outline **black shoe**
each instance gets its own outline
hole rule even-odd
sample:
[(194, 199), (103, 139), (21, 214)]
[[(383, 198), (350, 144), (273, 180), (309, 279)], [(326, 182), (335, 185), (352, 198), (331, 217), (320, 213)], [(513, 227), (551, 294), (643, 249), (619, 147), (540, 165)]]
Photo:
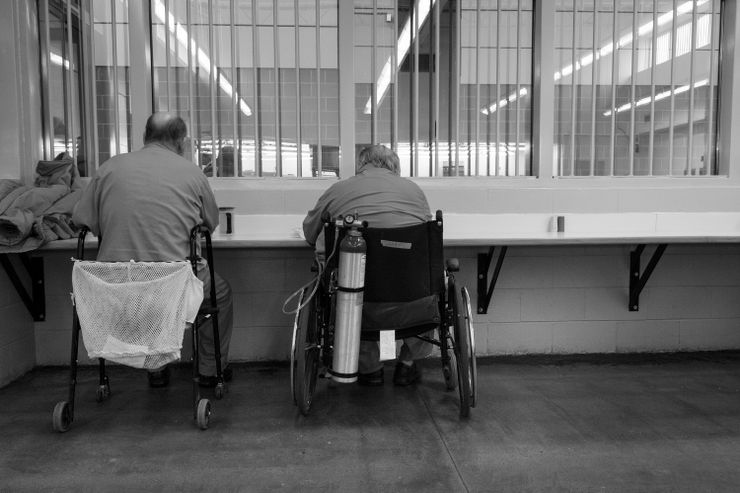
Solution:
[(150, 387), (155, 388), (160, 388), (168, 386), (169, 382), (169, 367), (165, 367), (161, 369), (156, 371), (152, 371), (148, 372), (148, 382)]
[(408, 386), (420, 380), (421, 376), (421, 372), (418, 368), (415, 362), (410, 366), (398, 361), (395, 370), (393, 380), (395, 386)]
[[(215, 375), (211, 376), (205, 376), (199, 373), (199, 383), (200, 387), (209, 388), (215, 388), (217, 385), (217, 378)], [(222, 370), (223, 378), (224, 382), (230, 382), (233, 377), (233, 371), (231, 367), (227, 367)]]
[(384, 383), (384, 379), (383, 368), (381, 368), (375, 372), (367, 373), (359, 373), (358, 378), (358, 384), (364, 386), (382, 386)]

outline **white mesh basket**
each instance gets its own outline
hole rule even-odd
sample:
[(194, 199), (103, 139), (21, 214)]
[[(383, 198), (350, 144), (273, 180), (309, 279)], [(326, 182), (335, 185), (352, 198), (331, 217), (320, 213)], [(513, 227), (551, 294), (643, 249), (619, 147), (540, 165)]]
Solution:
[(103, 262), (75, 260), (72, 273), (73, 297), (80, 323), (84, 343), (90, 358), (101, 358), (134, 367), (153, 370), (180, 358), (184, 330), (187, 323), (193, 323), (203, 299), (203, 283), (193, 274), (190, 262)]

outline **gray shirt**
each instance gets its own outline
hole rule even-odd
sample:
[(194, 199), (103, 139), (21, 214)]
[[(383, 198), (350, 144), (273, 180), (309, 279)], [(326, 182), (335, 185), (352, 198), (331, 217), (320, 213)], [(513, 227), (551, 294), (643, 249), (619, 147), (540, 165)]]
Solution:
[(387, 228), (411, 226), (431, 219), (430, 209), (426, 198), (419, 186), (410, 180), (396, 175), (389, 170), (371, 167), (354, 176), (338, 182), (329, 187), (319, 198), (315, 207), (309, 211), (303, 222), (303, 230), (307, 242), (312, 245), (316, 244), (323, 227), (322, 215), (326, 210), (332, 218), (357, 212), (362, 220), (367, 221), (369, 227)]
[(202, 224), (212, 230), (218, 225), (218, 208), (212, 191), (206, 178), (197, 166), (160, 144), (150, 143), (137, 151), (113, 157), (101, 166), (97, 174), (85, 190), (73, 214), (75, 224), (88, 226), (94, 235), (103, 235), (98, 251), (98, 261), (123, 261), (133, 259), (139, 261), (159, 261), (184, 260), (189, 254), (189, 232), (195, 225)]

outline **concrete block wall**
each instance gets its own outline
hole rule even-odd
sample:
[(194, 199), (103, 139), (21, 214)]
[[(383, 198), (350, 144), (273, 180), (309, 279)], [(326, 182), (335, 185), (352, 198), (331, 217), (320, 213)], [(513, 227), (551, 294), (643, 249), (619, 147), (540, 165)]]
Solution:
[[(646, 352), (734, 349), (740, 348), (740, 251), (737, 245), (669, 246), (642, 293), (639, 312), (628, 311), (629, 246), (510, 247), (487, 315), (474, 314), (477, 355)], [(231, 352), (233, 361), (287, 361), (290, 351), (293, 317), (282, 313), (283, 301), (293, 292), (313, 277), (310, 268), (312, 252), (307, 249), (216, 250), (216, 269), (231, 283), (235, 299), (235, 323)], [(68, 364), (71, 331), (70, 272), (69, 252), (46, 252), (48, 321), (35, 323), (35, 360), (38, 365)], [(468, 287), (475, 311), (477, 256), (485, 248), (449, 248), (445, 256), (460, 258), (461, 270), (457, 275), (458, 285)], [(83, 349), (79, 358), (82, 364), (89, 363)], [(189, 355), (189, 341), (186, 337), (183, 354)], [(29, 319), (21, 307), (19, 317)], [(24, 342), (33, 347), (32, 340)]]
[[(0, 388), (35, 366), (35, 353), (34, 322), (13, 286), (4, 271), (0, 271), (0, 321), (0, 371)], [(23, 272), (21, 266), (16, 266), (16, 270)]]

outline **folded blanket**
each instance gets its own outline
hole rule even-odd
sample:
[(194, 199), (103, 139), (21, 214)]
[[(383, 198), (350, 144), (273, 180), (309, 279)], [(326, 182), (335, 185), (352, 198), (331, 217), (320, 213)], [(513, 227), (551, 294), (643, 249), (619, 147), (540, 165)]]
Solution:
[(52, 240), (70, 238), (75, 235), (75, 228), (71, 220), (73, 209), (82, 192), (82, 186), (78, 179), (79, 175), (74, 161), (69, 158), (52, 161), (40, 161), (37, 166), (37, 176), (33, 187), (24, 185), (16, 180), (0, 180), (0, 253), (29, 251), (39, 247), (45, 243)]

